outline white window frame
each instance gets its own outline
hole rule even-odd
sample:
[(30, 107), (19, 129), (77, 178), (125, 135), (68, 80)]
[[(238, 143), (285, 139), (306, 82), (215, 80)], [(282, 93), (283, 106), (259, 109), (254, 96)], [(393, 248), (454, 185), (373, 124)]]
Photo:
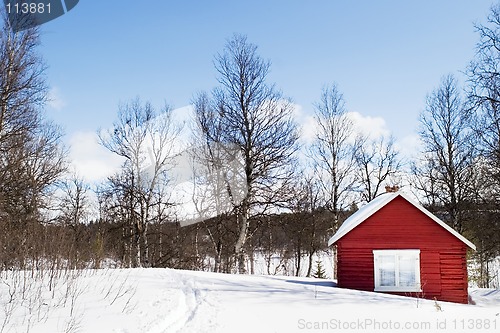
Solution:
[[(401, 292), (421, 292), (420, 271), (420, 249), (405, 249), (403, 250), (373, 250), (374, 260), (374, 283), (375, 281), (374, 291)], [(395, 256), (395, 286), (381, 286), (380, 272), (378, 263), (380, 256)], [(399, 286), (399, 257), (410, 257), (414, 258), (415, 262), (415, 286)]]

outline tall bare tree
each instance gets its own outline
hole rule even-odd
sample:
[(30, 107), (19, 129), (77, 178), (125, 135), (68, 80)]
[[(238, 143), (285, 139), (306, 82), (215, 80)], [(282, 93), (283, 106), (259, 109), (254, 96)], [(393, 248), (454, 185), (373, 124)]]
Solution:
[[(471, 104), (470, 107), (474, 110), (476, 115), (474, 125), (476, 134), (479, 140), (478, 147), (482, 156), (487, 162), (488, 167), (485, 169), (490, 179), (495, 183), (494, 187), (500, 185), (500, 3), (492, 6), (486, 25), (477, 24), (476, 29), (479, 34), (480, 39), (476, 46), (476, 55), (474, 60), (468, 66), (467, 71), (469, 84), (468, 97)], [(500, 201), (500, 196), (494, 200)]]
[[(235, 158), (240, 160), (245, 189), (244, 194), (234, 208), (239, 227), (239, 234), (233, 250), (238, 261), (238, 272), (245, 273), (245, 246), (248, 236), (249, 216), (281, 202), (283, 190), (291, 179), (293, 158), (298, 137), (297, 128), (292, 116), (293, 106), (274, 86), (266, 83), (271, 63), (262, 59), (257, 53), (257, 46), (249, 42), (245, 36), (235, 35), (227, 43), (223, 52), (215, 57), (215, 67), (218, 73), (219, 87), (214, 90), (210, 98), (200, 94), (195, 103), (196, 118), (204, 138), (203, 142), (209, 147), (217, 147), (229, 154), (236, 150), (239, 156)], [(214, 159), (211, 163), (218, 163)], [(201, 103), (201, 98), (206, 101)]]
[(2, 16), (3, 20), (0, 30), (0, 214), (3, 223), (8, 223), (2, 227), (7, 238), (1, 245), (12, 259), (20, 254), (19, 262), (34, 251), (33, 243), (38, 241), (39, 234), (28, 235), (44, 218), (42, 212), (48, 208), (48, 197), (52, 192), (55, 183), (65, 170), (65, 152), (61, 143), (61, 130), (43, 116), (43, 108), (46, 101), (48, 92), (44, 74), (45, 66), (36, 49), (39, 44), (39, 32), (34, 28), (13, 34), (6, 16)]
[[(63, 157), (64, 152), (61, 148), (61, 130), (52, 123), (44, 119), (43, 108), (48, 92), (44, 74), (45, 66), (43, 61), (36, 51), (39, 41), (39, 34), (37, 29), (30, 29), (17, 33), (13, 33), (10, 28), (8, 19), (2, 15), (3, 21), (0, 32), (0, 153), (2, 157), (0, 163), (0, 175), (2, 184), (0, 192), (10, 189), (10, 193), (0, 193), (0, 205), (20, 199), (26, 202), (31, 199), (32, 207), (44, 192), (61, 174), (64, 169)], [(13, 193), (21, 190), (26, 196), (16, 197)]]
[(478, 162), (481, 177), (477, 183), (478, 197), (477, 203), (482, 213), (477, 217), (474, 226), (474, 236), (478, 249), (476, 256), (481, 264), (480, 269), (479, 284), (486, 287), (490, 287), (491, 276), (497, 273), (492, 273), (488, 263), (500, 254), (500, 227), (498, 209), (500, 202), (500, 71), (500, 3), (496, 3), (491, 8), (486, 24), (477, 24), (476, 29), (479, 35), (479, 41), (476, 46), (476, 52), (474, 60), (469, 64), (467, 71), (469, 87), (468, 94), (471, 108), (474, 112), (474, 132), (478, 140), (476, 146), (479, 152)]
[(414, 166), (414, 170), (419, 180), (416, 186), (424, 192), (429, 202), (433, 203), (444, 209), (446, 213), (445, 220), (459, 232), (463, 232), (468, 206), (473, 199), (473, 190), (476, 174), (474, 170), (475, 152), (473, 141), (474, 137), (470, 127), (471, 119), (471, 113), (462, 101), (456, 80), (451, 74), (442, 78), (441, 85), (428, 96), (425, 109), (422, 113), (420, 118), (421, 126), (420, 135), (423, 145), (423, 160), (418, 164)]
[(351, 204), (348, 199), (355, 189), (356, 179), (355, 174), (356, 170), (356, 153), (360, 144), (360, 139), (355, 132), (353, 121), (348, 117), (343, 96), (335, 85), (325, 86), (322, 92), (320, 101), (315, 104), (315, 117), (317, 128), (316, 138), (310, 150), (314, 168), (326, 201), (326, 207), (333, 212), (334, 218), (332, 222), (332, 234), (338, 229), (340, 211)]
[(157, 113), (150, 103), (144, 103), (137, 99), (128, 104), (120, 106), (118, 113), (118, 119), (110, 130), (99, 132), (100, 143), (109, 150), (126, 159), (119, 174), (110, 179), (111, 190), (115, 189), (122, 194), (119, 205), (122, 211), (126, 211), (127, 221), (131, 228), (135, 256), (133, 263), (138, 266), (149, 265), (148, 240), (147, 236), (149, 224), (154, 220), (154, 205), (162, 201), (156, 199), (155, 194), (171, 180), (166, 175), (167, 171), (173, 166), (176, 146), (175, 141), (181, 129), (172, 122), (171, 109), (167, 106)]

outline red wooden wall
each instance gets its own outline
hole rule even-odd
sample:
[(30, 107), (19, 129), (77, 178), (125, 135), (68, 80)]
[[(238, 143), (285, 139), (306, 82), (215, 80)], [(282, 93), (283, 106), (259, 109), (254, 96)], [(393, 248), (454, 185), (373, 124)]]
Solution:
[[(343, 237), (336, 243), (337, 247), (338, 270), (337, 274), (339, 287), (371, 291), (374, 291), (374, 273), (373, 254), (372, 249), (420, 249), (420, 267), (422, 291), (418, 296), (425, 298), (462, 303), (468, 303), (466, 255), (467, 245), (462, 242), (407, 201), (401, 197), (397, 197)], [(403, 295), (417, 296), (415, 293), (404, 293)]]

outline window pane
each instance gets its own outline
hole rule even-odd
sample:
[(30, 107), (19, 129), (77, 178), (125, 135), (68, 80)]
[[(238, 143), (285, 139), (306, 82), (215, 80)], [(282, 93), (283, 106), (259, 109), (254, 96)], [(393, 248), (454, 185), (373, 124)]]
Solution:
[(378, 257), (378, 265), (380, 277), (380, 286), (396, 286), (395, 261), (395, 255), (382, 255)]
[(399, 256), (399, 287), (406, 287), (415, 286), (416, 284), (415, 260), (415, 256)]

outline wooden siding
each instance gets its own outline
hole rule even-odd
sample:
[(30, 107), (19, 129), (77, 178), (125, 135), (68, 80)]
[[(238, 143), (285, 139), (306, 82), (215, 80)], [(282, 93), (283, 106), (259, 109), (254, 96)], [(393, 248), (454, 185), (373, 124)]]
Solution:
[(422, 293), (406, 293), (402, 294), (432, 299), (464, 303), (468, 302), (467, 286), (466, 245), (420, 211), (402, 197), (397, 197), (343, 237), (337, 243), (338, 257), (338, 283), (340, 287), (370, 291), (374, 290), (373, 249), (420, 249), (420, 264)]

